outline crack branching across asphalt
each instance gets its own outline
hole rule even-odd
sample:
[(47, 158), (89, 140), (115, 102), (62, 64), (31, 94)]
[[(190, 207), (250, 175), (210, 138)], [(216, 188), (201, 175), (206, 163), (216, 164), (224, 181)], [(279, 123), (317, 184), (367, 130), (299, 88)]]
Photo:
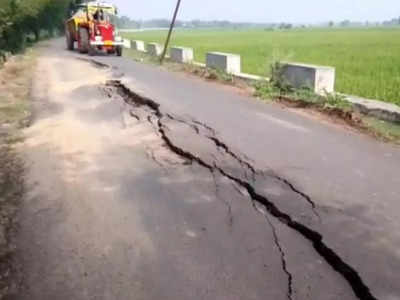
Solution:
[[(283, 224), (291, 228), (310, 242), (317, 253), (348, 282), (357, 297), (364, 300), (372, 300), (376, 299), (371, 293), (369, 288), (363, 281), (357, 271), (347, 263), (333, 250), (325, 243), (321, 234), (298, 220), (283, 209), (256, 188), (257, 178), (261, 176), (266, 180), (273, 179), (280, 181), (287, 189), (300, 196), (311, 206), (311, 210), (319, 217), (316, 211), (316, 206), (309, 196), (295, 188), (289, 181), (271, 173), (264, 173), (258, 170), (246, 159), (231, 148), (219, 138), (211, 127), (194, 120), (175, 116), (170, 113), (162, 112), (159, 104), (151, 99), (142, 96), (136, 93), (117, 80), (107, 82), (110, 96), (116, 93), (123, 98), (125, 102), (135, 107), (145, 106), (150, 109), (148, 119), (155, 127), (169, 150), (186, 159), (197, 163), (207, 169), (214, 175), (217, 171), (224, 177), (246, 190), (252, 201), (262, 205), (268, 213), (267, 220), (271, 225), (269, 217), (273, 217)], [(216, 152), (211, 154), (203, 153), (195, 148), (185, 145), (187, 138), (179, 139), (179, 132), (174, 128), (180, 124), (184, 124), (191, 128), (197, 138), (207, 140), (217, 148)], [(292, 276), (287, 269), (285, 258), (285, 254), (280, 246), (276, 231), (274, 231), (275, 242), (281, 254), (283, 269), (288, 276), (288, 298), (292, 296)], [(221, 160), (216, 159), (217, 154), (221, 155)], [(228, 164), (223, 163), (228, 160)]]
[(219, 187), (217, 175), (215, 171), (214, 170), (211, 174), (214, 182), (215, 190), (215, 194), (216, 198), (223, 202), (227, 209), (228, 213), (228, 219), (229, 229), (232, 230), (234, 219), (231, 205), (228, 200), (227, 201), (224, 197), (220, 197), (220, 191), (219, 193), (220, 188)]
[(289, 300), (292, 300), (293, 289), (292, 284), (293, 280), (293, 276), (292, 275), (288, 269), (287, 265), (285, 252), (284, 252), (282, 247), (279, 241), (278, 235), (276, 231), (275, 227), (272, 223), (268, 215), (265, 215), (266, 219), (270, 226), (273, 234), (274, 240), (274, 242), (280, 253), (281, 257), (282, 268), (288, 278), (288, 291), (287, 295)]

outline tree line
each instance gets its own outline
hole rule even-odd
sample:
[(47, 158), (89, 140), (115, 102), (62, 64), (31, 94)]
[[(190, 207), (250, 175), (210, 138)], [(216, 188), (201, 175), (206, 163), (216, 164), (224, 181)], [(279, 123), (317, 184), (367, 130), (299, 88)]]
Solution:
[(71, 4), (71, 0), (0, 0), (0, 50), (16, 52), (22, 49), (26, 46), (27, 41), (34, 40), (38, 41), (42, 35), (54, 36), (57, 31), (63, 31), (63, 22)]
[[(263, 23), (241, 22), (233, 22), (225, 20), (220, 20), (204, 21), (198, 19), (189, 21), (176, 20), (175, 27), (178, 28), (261, 28), (278, 26), (281, 24), (269, 23)], [(116, 24), (119, 28), (124, 29), (156, 28), (168, 28), (170, 25), (171, 19), (161, 19), (139, 20), (135, 20), (130, 18), (126, 16), (121, 16), (116, 19)], [(281, 23), (285, 25), (287, 23)]]
[[(32, 40), (38, 41), (44, 34), (52, 36), (57, 32), (63, 32), (63, 21), (77, 3), (85, 2), (85, 0), (0, 0), (0, 50), (11, 51), (15, 52), (24, 48), (27, 41)], [(242, 23), (226, 21), (203, 21), (199, 20), (183, 21), (176, 21), (176, 27), (187, 28), (260, 28), (283, 29), (290, 29), (295, 26), (289, 23)], [(125, 16), (116, 19), (117, 26), (121, 28), (129, 28), (168, 27), (171, 20), (163, 19), (158, 19), (143, 21), (133, 20)], [(393, 19), (380, 23), (374, 23), (375, 26), (396, 26), (400, 25), (400, 18)], [(362, 26), (362, 23), (353, 23), (349, 21), (344, 21), (337, 24), (330, 22), (327, 26), (332, 27), (338, 25), (342, 27), (355, 26)]]
[[(197, 19), (188, 21), (176, 20), (175, 27), (178, 28), (212, 28), (243, 29), (254, 28), (274, 30), (288, 30), (293, 28), (322, 27), (377, 27), (386, 26), (384, 27), (400, 26), (400, 17), (380, 22), (376, 21), (365, 21), (365, 22), (346, 20), (336, 22), (332, 21), (312, 24), (291, 23), (285, 22), (266, 22), (262, 23), (252, 22), (236, 22), (224, 20), (216, 20), (206, 21)], [(122, 29), (158, 28), (168, 28), (170, 24), (170, 19), (135, 20), (125, 16), (116, 18), (116, 22), (117, 26)]]

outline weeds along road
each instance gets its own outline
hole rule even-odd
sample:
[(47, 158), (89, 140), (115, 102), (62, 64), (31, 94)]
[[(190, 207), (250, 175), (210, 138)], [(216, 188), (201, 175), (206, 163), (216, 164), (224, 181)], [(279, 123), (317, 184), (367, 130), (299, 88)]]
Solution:
[(274, 105), (256, 102), (229, 88), (120, 58), (96, 57), (97, 62), (112, 65), (113, 69), (101, 68), (81, 59), (87, 57), (65, 51), (63, 40), (54, 40), (41, 54), (33, 87), (34, 122), (25, 132), (26, 139), (20, 150), (26, 161), (26, 192), (19, 217), (20, 226), (17, 244), (21, 286), (17, 299), (307, 299), (400, 299), (398, 280), (400, 271), (399, 169), (400, 149), (342, 129), (298, 115)]

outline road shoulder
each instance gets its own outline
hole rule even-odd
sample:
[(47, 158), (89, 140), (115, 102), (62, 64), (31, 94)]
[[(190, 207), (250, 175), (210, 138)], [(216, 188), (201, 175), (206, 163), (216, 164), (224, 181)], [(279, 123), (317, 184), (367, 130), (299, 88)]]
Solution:
[(16, 272), (13, 262), (15, 250), (14, 238), (18, 223), (17, 214), (24, 190), (24, 166), (22, 158), (16, 147), (23, 139), (21, 130), (29, 124), (31, 116), (30, 109), (30, 91), (36, 60), (36, 49), (29, 49), (23, 54), (11, 57), (9, 61), (0, 69), (0, 298), (15, 293), (17, 285), (14, 276)]

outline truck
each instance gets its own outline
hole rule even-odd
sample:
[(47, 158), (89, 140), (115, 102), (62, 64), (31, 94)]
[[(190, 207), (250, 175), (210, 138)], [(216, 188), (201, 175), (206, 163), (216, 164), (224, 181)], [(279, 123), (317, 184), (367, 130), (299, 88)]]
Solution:
[(71, 14), (71, 16), (65, 23), (65, 33), (67, 49), (73, 51), (75, 46), (75, 42), (77, 42), (77, 48), (80, 53), (87, 53), (92, 56), (100, 51), (107, 54), (114, 54), (118, 56), (122, 56), (124, 44), (123, 40), (118, 34), (116, 27), (113, 22), (117, 14), (117, 9), (115, 5), (106, 2), (98, 1), (90, 1), (76, 6)]

